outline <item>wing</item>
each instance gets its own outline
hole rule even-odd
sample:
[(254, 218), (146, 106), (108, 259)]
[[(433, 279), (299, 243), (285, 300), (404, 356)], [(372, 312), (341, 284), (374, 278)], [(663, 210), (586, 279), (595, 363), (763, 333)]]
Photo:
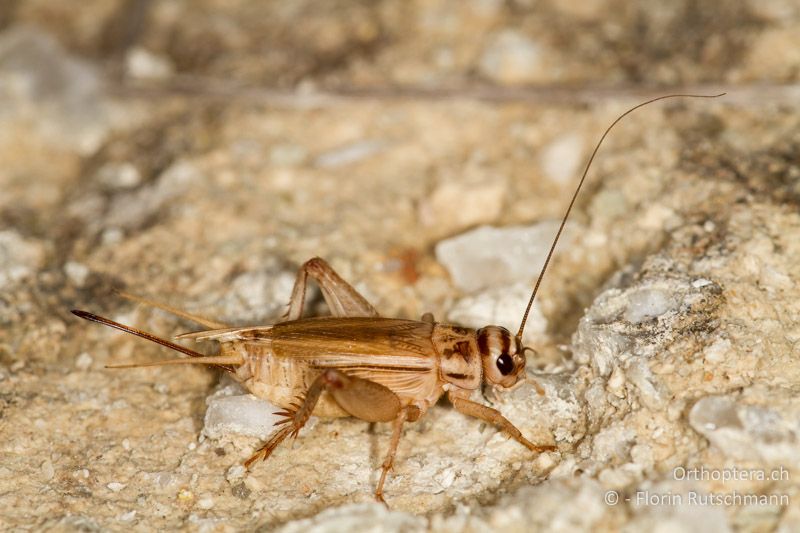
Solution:
[(276, 356), (303, 359), (315, 366), (328, 367), (333, 365), (344, 370), (349, 365), (397, 369), (406, 368), (429, 369), (433, 367), (434, 351), (431, 339), (433, 325), (424, 322), (376, 317), (335, 318), (324, 317), (276, 324), (268, 331), (258, 331), (254, 334), (267, 336), (271, 341), (273, 352)]
[(436, 353), (431, 340), (434, 325), (427, 322), (377, 317), (318, 317), (280, 323), (269, 326), (221, 329), (185, 334), (178, 337), (225, 342), (236, 341), (265, 348), (275, 357), (292, 359), (316, 369), (334, 368), (353, 376), (374, 381), (387, 387), (401, 396), (416, 397), (435, 388), (438, 374)]
[(433, 327), (430, 323), (418, 321), (377, 317), (318, 317), (286, 322), (268, 326), (228, 328), (180, 334), (177, 339), (211, 340), (222, 342), (264, 343), (269, 345), (274, 356), (302, 359), (320, 367), (362, 365), (372, 367), (395, 367), (399, 366), (430, 370), (435, 352), (431, 339)]
[(245, 327), (236, 327), (216, 329), (185, 333), (175, 336), (176, 339), (189, 339), (198, 341), (207, 340), (221, 342), (229, 342), (239, 340), (243, 340), (251, 332), (257, 330), (269, 330), (273, 326), (247, 326)]

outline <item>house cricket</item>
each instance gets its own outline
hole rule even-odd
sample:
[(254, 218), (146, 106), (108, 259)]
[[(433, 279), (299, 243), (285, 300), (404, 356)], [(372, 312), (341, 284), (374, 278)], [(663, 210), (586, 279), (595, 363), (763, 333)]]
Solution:
[[(651, 99), (625, 111), (605, 130), (589, 158), (540, 271), (516, 334), (503, 327), (491, 325), (476, 330), (437, 322), (429, 312), (417, 320), (381, 317), (373, 306), (323, 260), (315, 257), (302, 265), (297, 274), (286, 314), (275, 325), (232, 327), (160, 303), (130, 295), (122, 295), (200, 324), (209, 329), (178, 335), (177, 339), (217, 342), (218, 355), (208, 356), (151, 334), (84, 311), (73, 310), (74, 315), (144, 338), (190, 357), (134, 364), (107, 365), (108, 369), (180, 364), (209, 364), (228, 372), (253, 394), (283, 409), (275, 414), (281, 417), (269, 439), (243, 464), (249, 469), (259, 460), (266, 460), (286, 437), (297, 435), (312, 414), (323, 417), (352, 416), (368, 422), (392, 422), (393, 430), (374, 497), (385, 504), (383, 489), (388, 473), (392, 468), (404, 425), (417, 420), (445, 394), (457, 411), (495, 426), (535, 453), (557, 451), (555, 445), (531, 442), (497, 410), (468, 398), (485, 383), (508, 390), (525, 378), (526, 352), (534, 350), (523, 345), (522, 337), (529, 312), (569, 216), (597, 152), (611, 129), (624, 117), (639, 108), (660, 100), (679, 97), (714, 98), (722, 95), (671, 94)], [(302, 318), (309, 279), (316, 281), (332, 316)]]

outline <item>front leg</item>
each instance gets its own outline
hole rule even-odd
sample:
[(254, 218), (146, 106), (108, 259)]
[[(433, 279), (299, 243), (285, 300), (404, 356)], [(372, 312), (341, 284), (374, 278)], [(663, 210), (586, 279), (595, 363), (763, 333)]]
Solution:
[(473, 401), (463, 398), (452, 391), (448, 393), (448, 398), (457, 411), (469, 416), (477, 418), (491, 424), (507, 433), (516, 440), (531, 450), (539, 453), (549, 451), (554, 451), (558, 448), (552, 445), (536, 445), (527, 440), (517, 428), (497, 410)]
[(325, 260), (317, 257), (311, 259), (302, 265), (298, 272), (284, 321), (290, 321), (297, 320), (302, 316), (309, 276), (317, 282), (324, 298), (334, 317), (375, 317), (380, 316), (372, 305), (349, 284), (335, 272)]

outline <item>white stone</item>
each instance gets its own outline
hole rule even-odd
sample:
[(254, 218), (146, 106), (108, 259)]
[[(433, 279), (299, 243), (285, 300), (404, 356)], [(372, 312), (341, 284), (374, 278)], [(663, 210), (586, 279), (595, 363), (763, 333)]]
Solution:
[(81, 263), (73, 261), (67, 261), (64, 266), (64, 272), (73, 284), (78, 287), (82, 287), (85, 283), (90, 271), (88, 267)]
[(551, 180), (557, 183), (562, 184), (576, 180), (583, 153), (583, 136), (576, 132), (570, 132), (557, 138), (544, 147), (540, 157), (540, 164), (545, 175)]
[(782, 414), (780, 406), (748, 405), (731, 396), (708, 396), (701, 399), (694, 405), (689, 414), (689, 423), (697, 431), (707, 438), (715, 448), (721, 452), (723, 456), (740, 461), (760, 461), (769, 464), (796, 464), (800, 459), (800, 451), (797, 435), (800, 431), (796, 416), (792, 413)]
[(650, 370), (646, 360), (640, 358), (632, 361), (625, 370), (627, 380), (636, 386), (639, 398), (644, 405), (653, 410), (661, 410), (664, 405), (664, 399), (659, 382)]
[(236, 464), (238, 465), (231, 466), (226, 473), (226, 480), (230, 482), (243, 478), (245, 474), (246, 470), (244, 466), (240, 464)]
[(93, 358), (87, 352), (83, 352), (75, 359), (75, 367), (81, 370), (86, 370), (90, 368), (93, 362)]
[(637, 324), (649, 319), (656, 318), (662, 315), (675, 307), (675, 302), (670, 293), (666, 291), (657, 289), (645, 289), (636, 291), (629, 295), (629, 303), (624, 317), (629, 323)]
[(49, 481), (53, 479), (55, 475), (55, 470), (52, 463), (49, 459), (41, 463), (40, 469), (42, 474), (42, 478), (46, 481)]
[(220, 390), (206, 399), (208, 408), (205, 415), (203, 433), (208, 438), (218, 438), (229, 433), (265, 438), (274, 430), (274, 424), (281, 418), (273, 413), (280, 409), (276, 406), (249, 394), (237, 393), (235, 384)]
[(345, 505), (324, 510), (313, 517), (290, 522), (279, 529), (279, 533), (335, 533), (343, 531), (357, 532), (406, 533), (422, 532), (428, 531), (425, 518), (401, 511), (393, 511), (378, 503), (362, 503)]
[(127, 53), (125, 60), (126, 72), (132, 77), (142, 79), (165, 79), (172, 75), (174, 68), (171, 61), (167, 58), (153, 53), (140, 46), (132, 47)]
[(136, 187), (141, 183), (142, 177), (137, 167), (131, 163), (126, 161), (124, 162), (112, 162), (104, 164), (97, 172), (97, 177), (100, 182), (109, 187), (115, 189), (130, 189)]
[(263, 320), (266, 316), (272, 316), (283, 311), (290, 297), (295, 278), (294, 274), (287, 271), (276, 270), (271, 268), (264, 268), (243, 273), (236, 277), (227, 289), (223, 298), (220, 302), (223, 314), (236, 316), (238, 320), (247, 321)]
[(25, 239), (18, 233), (12, 230), (0, 231), (0, 289), (4, 289), (29, 277), (42, 265), (45, 255), (44, 246), (36, 241)]
[(103, 92), (103, 80), (96, 65), (79, 57), (69, 54), (52, 35), (33, 26), (14, 25), (0, 34), (0, 100), (3, 104), (0, 114), (13, 117), (30, 123), (41, 137), (48, 142), (87, 155), (94, 153), (105, 139), (115, 118), (109, 111), (111, 107)]
[(728, 354), (732, 348), (732, 344), (729, 339), (720, 338), (722, 339), (717, 339), (703, 350), (703, 355), (705, 360), (710, 363), (720, 363), (726, 360)]
[(209, 497), (204, 497), (200, 499), (199, 499), (197, 503), (197, 506), (201, 509), (207, 510), (213, 508), (214, 506), (214, 502), (213, 498)]
[(108, 489), (112, 491), (113, 492), (118, 492), (125, 488), (127, 485), (122, 483), (116, 482), (111, 482), (106, 485)]
[(269, 159), (271, 164), (277, 166), (297, 166), (304, 162), (308, 155), (306, 148), (297, 144), (281, 143), (273, 146), (269, 152)]
[(481, 74), (494, 81), (505, 84), (522, 84), (536, 81), (540, 73), (541, 65), (541, 49), (539, 45), (527, 36), (514, 30), (503, 30), (491, 36), (479, 62), (478, 68)]
[(353, 164), (375, 155), (384, 150), (386, 144), (382, 141), (374, 140), (362, 140), (357, 142), (331, 150), (318, 156), (315, 160), (315, 166), (322, 168), (335, 168)]
[[(441, 241), (436, 245), (435, 252), (437, 259), (448, 271), (455, 285), (464, 292), (472, 292), (488, 287), (518, 283), (532, 283), (538, 275), (558, 227), (559, 221), (546, 221), (530, 226), (521, 226), (501, 228), (483, 226), (449, 239)], [(559, 244), (562, 249), (568, 247), (570, 240), (569, 233), (566, 229)]]

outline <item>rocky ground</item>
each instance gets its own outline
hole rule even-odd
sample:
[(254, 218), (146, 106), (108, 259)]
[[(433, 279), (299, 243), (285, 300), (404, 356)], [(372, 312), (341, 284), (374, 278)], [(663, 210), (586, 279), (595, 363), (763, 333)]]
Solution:
[[(326, 531), (643, 530), (674, 531), (790, 531), (800, 528), (800, 154), (800, 5), (792, 1), (635, 3), (618, 1), (252, 2), (97, 0), (81, 3), (28, 0), (0, 5), (0, 524), (4, 530), (91, 530), (150, 529)], [(70, 308), (86, 309), (167, 337), (197, 326), (120, 298), (114, 288), (153, 298), (234, 325), (270, 323), (281, 314), (299, 264), (322, 255), (385, 315), (416, 318), (424, 312), (475, 327), (494, 322), (516, 328), (542, 256), (595, 141), (620, 113), (643, 99), (688, 88), (724, 99), (661, 101), (625, 119), (604, 144), (538, 298), (525, 338), (539, 352), (527, 369), (536, 383), (486, 397), (534, 441), (556, 443), (559, 451), (536, 456), (491, 428), (462, 416), (443, 402), (405, 430), (386, 495), (391, 511), (371, 500), (391, 428), (350, 419), (314, 419), (295, 441), (247, 474), (240, 465), (262, 440), (217, 413), (225, 401), (245, 401), (216, 371), (191, 366), (109, 371), (104, 364), (164, 359), (167, 350), (73, 317)]]

